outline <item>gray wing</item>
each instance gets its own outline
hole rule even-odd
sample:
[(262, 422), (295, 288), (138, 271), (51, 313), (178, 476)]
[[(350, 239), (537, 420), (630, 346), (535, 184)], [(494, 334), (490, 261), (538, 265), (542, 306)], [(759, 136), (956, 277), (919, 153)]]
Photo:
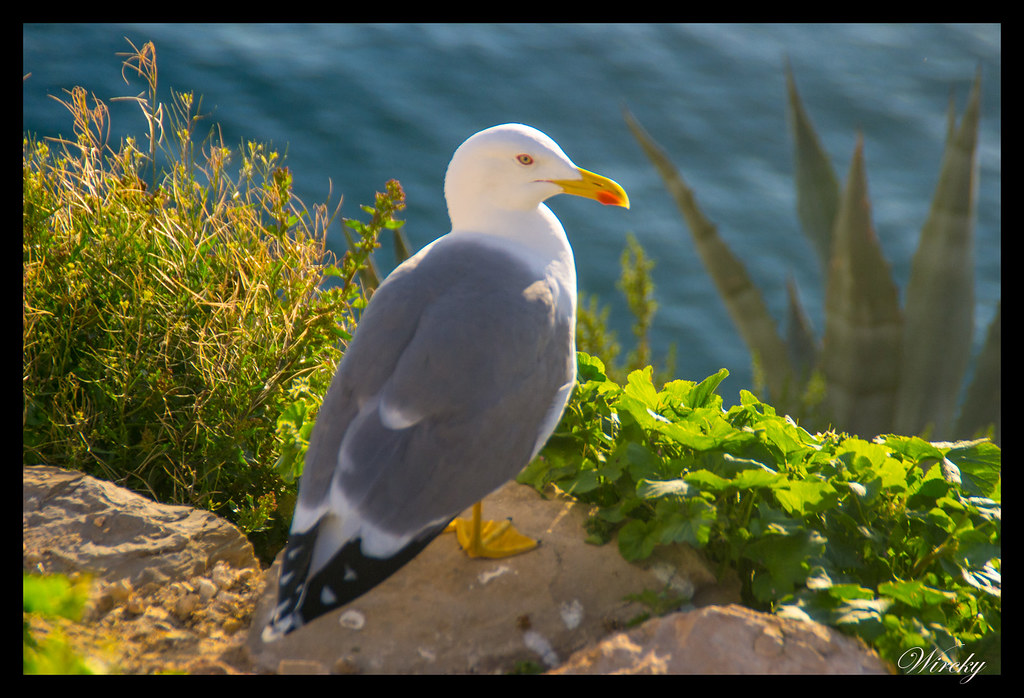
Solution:
[[(398, 270), (375, 292), (322, 406), (308, 451), (299, 505), (321, 510), (329, 499), (345, 499), (345, 516), (390, 534), (406, 542), (420, 531), (454, 515), (516, 475), (529, 460), (556, 397), (572, 376), (572, 318), (558, 316), (555, 290), (508, 254), (481, 245), (467, 244), (424, 256), (417, 265)], [(344, 531), (354, 531), (355, 521), (343, 525)]]
[(277, 605), (262, 637), (269, 642), (365, 593), (415, 556), (455, 515), (514, 476), (526, 464), (562, 412), (575, 372), (573, 316), (558, 310), (557, 289), (507, 254), (474, 243), (432, 249), (398, 268), (374, 294), (324, 400), (310, 441), (291, 533), (281, 568)]

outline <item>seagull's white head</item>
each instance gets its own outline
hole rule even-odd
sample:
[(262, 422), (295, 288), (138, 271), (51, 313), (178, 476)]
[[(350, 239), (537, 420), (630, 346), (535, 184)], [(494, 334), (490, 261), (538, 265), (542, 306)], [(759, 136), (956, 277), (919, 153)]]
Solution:
[(503, 124), (478, 132), (465, 141), (455, 152), (445, 177), (445, 192), (453, 229), (472, 226), (488, 216), (500, 212), (528, 212), (537, 210), (543, 201), (557, 194), (564, 193), (591, 198), (604, 204), (629, 207), (628, 195), (616, 182), (578, 167), (549, 136), (531, 127), (519, 124)]

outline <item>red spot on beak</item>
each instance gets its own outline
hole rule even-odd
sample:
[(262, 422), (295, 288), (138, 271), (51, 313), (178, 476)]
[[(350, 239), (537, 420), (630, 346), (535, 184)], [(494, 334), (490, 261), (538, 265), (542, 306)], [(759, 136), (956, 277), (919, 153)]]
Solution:
[(597, 193), (596, 197), (599, 202), (605, 205), (619, 205), (621, 203), (617, 197), (612, 194), (608, 192), (601, 191)]

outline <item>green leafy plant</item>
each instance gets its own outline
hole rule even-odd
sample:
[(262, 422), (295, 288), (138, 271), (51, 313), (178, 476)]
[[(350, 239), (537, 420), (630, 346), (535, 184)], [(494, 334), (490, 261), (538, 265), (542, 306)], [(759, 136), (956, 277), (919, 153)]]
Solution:
[(911, 647), (934, 649), (953, 660), (1000, 632), (1001, 504), (1000, 448), (986, 440), (929, 443), (920, 438), (888, 435), (869, 442), (840, 432), (812, 434), (747, 391), (741, 391), (740, 404), (726, 410), (716, 388), (728, 373), (724, 369), (699, 383), (677, 380), (656, 389), (649, 368), (632, 372), (622, 386), (607, 378), (602, 361), (580, 352), (578, 387), (554, 436), (541, 454), (518, 478), (542, 491), (549, 483), (597, 508), (588, 525), (589, 542), (616, 541), (621, 554), (630, 561), (648, 558), (658, 547), (685, 543), (705, 551), (711, 560), (739, 572), (745, 604), (792, 617), (811, 618), (861, 636), (894, 664)]
[(50, 619), (63, 618), (77, 622), (88, 598), (91, 581), (86, 575), (73, 580), (63, 575), (35, 575), (23, 573), (23, 674), (97, 674), (100, 668), (93, 662), (89, 662), (72, 649), (59, 629), (52, 629), (43, 637), (38, 639), (32, 630), (32, 617)]
[(788, 105), (794, 148), (797, 211), (803, 232), (817, 251), (827, 283), (824, 302), (826, 317), (824, 335), (819, 342), (808, 324), (792, 279), (788, 284), (789, 306), (785, 338), (739, 258), (734, 255), (699, 208), (696, 197), (662, 149), (627, 111), (627, 124), (655, 166), (686, 221), (704, 265), (717, 286), (732, 319), (753, 356), (756, 372), (777, 407), (823, 429), (828, 425), (868, 436), (887, 431), (962, 438), (990, 431), (998, 443), (1000, 427), (1000, 311), (993, 320), (968, 395), (956, 419), (957, 403), (969, 359), (973, 332), (973, 227), (975, 215), (976, 149), (980, 109), (980, 74), (975, 81), (961, 124), (957, 128), (952, 102), (949, 110), (946, 147), (934, 196), (911, 268), (904, 307), (900, 308), (898, 292), (872, 226), (863, 147), (858, 137), (846, 185), (842, 188), (798, 95), (792, 73), (787, 69)]
[[(404, 207), (404, 193), (395, 181), (379, 194), (369, 223), (349, 222), (358, 238), (339, 262), (325, 248), (325, 234), (335, 215), (324, 204), (308, 209), (292, 193), (293, 176), (273, 149), (250, 141), (242, 148), (237, 174), (229, 169), (234, 153), (213, 135), (198, 144), (199, 102), (189, 93), (173, 92), (170, 104), (157, 101), (155, 48), (148, 43), (125, 58), (124, 71), (142, 77), (149, 92), (134, 98), (145, 118), (148, 148), (127, 137), (115, 148), (107, 146), (108, 112), (104, 103), (77, 87), (60, 100), (73, 116), (74, 139), (23, 140), (23, 463), (45, 463), (87, 472), (165, 501), (199, 506), (224, 515), (250, 533), (260, 531), (269, 540), (284, 538), (294, 499), (293, 477), (301, 455), (305, 421), (313, 419), (320, 400), (302, 400), (325, 391), (368, 293), (359, 282), (382, 230), (401, 227), (393, 215)], [(294, 434), (280, 425), (299, 422)]]

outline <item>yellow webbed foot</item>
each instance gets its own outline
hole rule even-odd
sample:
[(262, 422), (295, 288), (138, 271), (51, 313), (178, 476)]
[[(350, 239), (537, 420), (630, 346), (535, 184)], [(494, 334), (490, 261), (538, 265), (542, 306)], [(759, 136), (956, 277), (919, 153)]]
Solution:
[(529, 551), (537, 546), (537, 541), (518, 532), (511, 524), (511, 520), (499, 521), (482, 521), (482, 505), (478, 503), (473, 506), (473, 519), (455, 519), (446, 530), (454, 530), (461, 546), (469, 557), (503, 558)]

